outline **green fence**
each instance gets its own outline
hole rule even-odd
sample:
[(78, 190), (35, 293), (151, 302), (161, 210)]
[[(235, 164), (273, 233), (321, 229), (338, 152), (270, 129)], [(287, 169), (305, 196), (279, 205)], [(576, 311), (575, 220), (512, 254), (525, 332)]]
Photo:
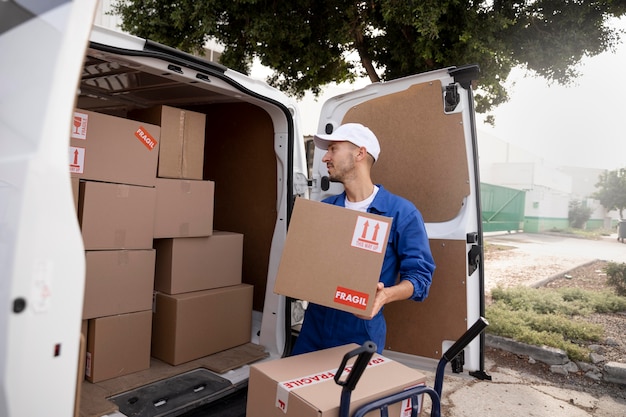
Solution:
[(524, 229), (525, 191), (484, 183), (480, 184), (483, 232), (503, 231), (515, 231)]

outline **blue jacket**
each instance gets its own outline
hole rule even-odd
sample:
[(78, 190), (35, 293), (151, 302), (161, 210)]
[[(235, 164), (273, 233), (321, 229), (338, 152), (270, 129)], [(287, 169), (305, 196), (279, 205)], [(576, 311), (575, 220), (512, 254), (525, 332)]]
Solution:
[[(411, 300), (422, 301), (427, 297), (435, 267), (422, 215), (411, 202), (384, 189), (380, 184), (379, 190), (369, 208), (368, 212), (393, 218), (386, 252), (381, 271), (380, 280), (387, 287), (395, 285), (399, 279), (411, 281), (414, 289)], [(361, 319), (352, 314), (312, 303), (308, 304), (302, 328), (291, 354), (294, 355), (351, 343), (361, 344), (369, 340), (374, 341), (377, 345), (379, 354), (383, 350), (386, 336), (386, 324), (383, 314), (383, 309), (371, 320)], [(345, 207), (346, 192), (324, 199), (323, 202)]]

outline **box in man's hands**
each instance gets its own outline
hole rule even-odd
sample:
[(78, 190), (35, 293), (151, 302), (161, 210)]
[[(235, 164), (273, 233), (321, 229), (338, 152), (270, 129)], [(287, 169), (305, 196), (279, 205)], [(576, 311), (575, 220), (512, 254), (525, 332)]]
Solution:
[(274, 288), (275, 293), (361, 315), (366, 315), (371, 312), (393, 218), (352, 210), (329, 204), (298, 198), (295, 204)]

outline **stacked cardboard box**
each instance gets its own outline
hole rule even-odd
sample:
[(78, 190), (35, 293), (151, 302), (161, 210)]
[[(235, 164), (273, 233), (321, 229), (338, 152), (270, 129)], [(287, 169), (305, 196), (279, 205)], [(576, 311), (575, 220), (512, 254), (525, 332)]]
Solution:
[(205, 115), (167, 106), (133, 112), (126, 119), (77, 109), (70, 147), (70, 169), (86, 253), (86, 280), (83, 316), (85, 337), (87, 341), (86, 376), (89, 381), (96, 382), (149, 368), (150, 356), (175, 365), (249, 342), (251, 334), (252, 302), (252, 286), (242, 283), (243, 234), (213, 230), (214, 182), (203, 179)]
[(155, 298), (153, 322), (152, 356), (174, 365), (189, 361), (249, 342), (251, 335), (252, 301), (253, 287), (242, 282), (243, 234), (215, 230), (211, 236), (199, 237), (154, 239), (157, 256), (154, 288), (157, 292)]
[(204, 147), (205, 139), (206, 116), (200, 113), (168, 106), (157, 106), (152, 108), (132, 111), (128, 117), (144, 122), (159, 125), (161, 129), (161, 138), (159, 154), (158, 177), (163, 178), (194, 179), (203, 180)]
[[(160, 126), (77, 109), (70, 141), (70, 169), (77, 205), (77, 211), (85, 248), (86, 270), (83, 316), (86, 326), (86, 376), (89, 381), (96, 382), (148, 368), (150, 360), (151, 314), (155, 259), (156, 253), (152, 246), (156, 193), (155, 188)], [(77, 189), (75, 180), (80, 180)]]
[(192, 360), (245, 343), (250, 340), (252, 307), (252, 287), (242, 283), (243, 234), (213, 230), (213, 206), (215, 183), (203, 179), (204, 150), (206, 118), (204, 114), (167, 106), (159, 106), (154, 108), (132, 111), (128, 117), (145, 122), (159, 125), (161, 129), (158, 169), (156, 181), (156, 202), (154, 226), (154, 246), (156, 250), (155, 289), (152, 341), (152, 356), (174, 365)]

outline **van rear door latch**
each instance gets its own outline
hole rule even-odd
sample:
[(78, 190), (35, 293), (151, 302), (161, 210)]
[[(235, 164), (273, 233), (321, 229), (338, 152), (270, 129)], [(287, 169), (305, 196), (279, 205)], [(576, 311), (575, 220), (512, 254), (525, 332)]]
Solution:
[(445, 87), (444, 102), (444, 108), (445, 112), (450, 112), (454, 111), (457, 106), (460, 102), (460, 96), (458, 91), (458, 87), (456, 83), (450, 84)]

